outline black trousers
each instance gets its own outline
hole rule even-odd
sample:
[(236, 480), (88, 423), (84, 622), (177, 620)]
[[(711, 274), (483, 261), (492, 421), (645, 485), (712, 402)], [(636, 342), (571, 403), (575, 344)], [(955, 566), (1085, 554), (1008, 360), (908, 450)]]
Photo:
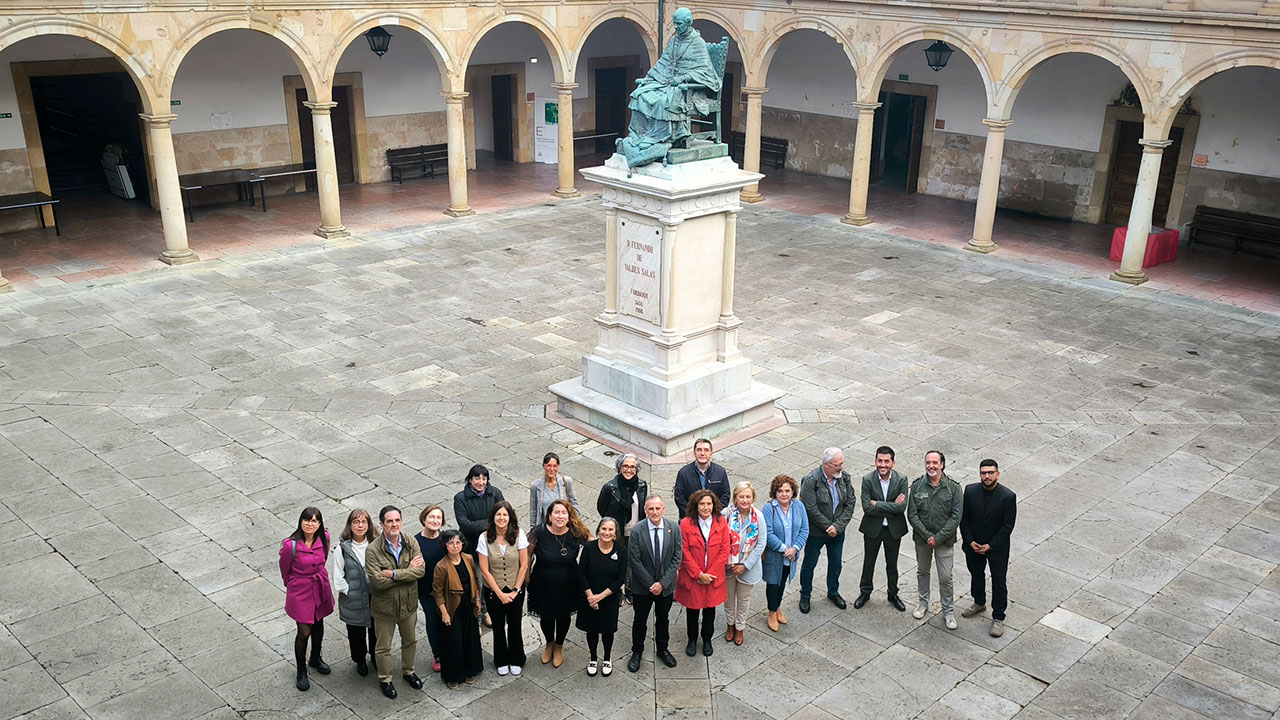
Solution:
[(1009, 553), (993, 554), (982, 554), (973, 552), (966, 548), (964, 553), (968, 569), (971, 574), (971, 595), (975, 604), (986, 605), (985, 570), (989, 567), (992, 580), (992, 616), (994, 620), (1004, 621), (1007, 607), (1007, 573), (1009, 561)]
[[(483, 591), (493, 623), (493, 656), (496, 667), (511, 666), (524, 666), (526, 662), (522, 636), (522, 622), (525, 593), (520, 592), (510, 604), (503, 604), (493, 592), (487, 588)], [(511, 588), (503, 588), (503, 592), (510, 592)]]
[(874, 538), (864, 534), (864, 555), (863, 566), (860, 583), (860, 594), (870, 595), (873, 589), (873, 581), (875, 564), (882, 544), (884, 548), (887, 579), (887, 595), (891, 598), (898, 596), (899, 577), (898, 562), (901, 538), (892, 538), (887, 527), (882, 526), (878, 535)]
[(358, 664), (366, 662), (366, 656), (371, 656), (376, 646), (376, 641), (372, 621), (369, 627), (347, 625), (347, 633), (352, 660)]
[(689, 642), (694, 642), (698, 636), (699, 616), (701, 612), (701, 635), (704, 641), (709, 641), (714, 637), (715, 607), (700, 610), (696, 609), (686, 609), (686, 620)]
[(673, 601), (673, 595), (661, 595), (655, 596), (647, 591), (643, 593), (636, 593), (632, 596), (634, 613), (632, 631), (632, 653), (642, 653), (647, 632), (647, 623), (651, 608), (655, 612), (655, 645), (658, 652), (669, 650), (669, 614)]
[(766, 595), (767, 605), (769, 612), (776, 612), (780, 607), (781, 603), (792, 566), (784, 566), (782, 568), (782, 573), (778, 584), (770, 584), (766, 583)]

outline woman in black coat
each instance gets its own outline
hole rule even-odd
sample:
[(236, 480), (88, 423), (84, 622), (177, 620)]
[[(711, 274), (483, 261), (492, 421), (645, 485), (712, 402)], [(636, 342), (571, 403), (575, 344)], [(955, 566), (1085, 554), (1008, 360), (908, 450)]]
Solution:
[[(586, 633), (590, 654), (587, 670), (588, 676), (595, 676), (597, 672), (606, 677), (612, 674), (611, 653), (614, 635), (617, 631), (622, 586), (625, 582), (628, 564), (626, 547), (618, 539), (618, 523), (614, 518), (606, 517), (597, 525), (597, 542), (585, 544), (579, 559), (580, 582), (583, 593), (575, 626)], [(599, 640), (603, 640), (603, 662), (598, 660), (597, 649)]]

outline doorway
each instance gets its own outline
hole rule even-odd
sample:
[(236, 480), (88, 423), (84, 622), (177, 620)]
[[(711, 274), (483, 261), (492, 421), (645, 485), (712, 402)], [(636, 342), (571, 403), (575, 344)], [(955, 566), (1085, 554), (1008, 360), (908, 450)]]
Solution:
[(514, 161), (513, 87), (515, 83), (512, 75), (505, 74), (491, 76), (491, 109), (493, 128), (493, 144), (495, 161)]
[[(337, 103), (330, 113), (338, 181), (340, 185), (355, 182), (354, 159), (352, 137), (352, 107), (350, 86), (341, 85), (332, 87), (332, 101)], [(316, 168), (315, 153), (314, 128), (310, 110), (304, 103), (308, 98), (306, 88), (300, 88), (295, 91), (299, 124), (299, 136), (304, 167)], [(305, 175), (307, 191), (315, 190), (315, 175)]]
[[(1144, 147), (1138, 142), (1143, 136), (1143, 126), (1141, 122), (1119, 121), (1116, 128), (1113, 158), (1103, 219), (1105, 223), (1123, 225), (1128, 223)], [(1167, 225), (1173, 189), (1183, 137), (1183, 127), (1172, 127), (1169, 136), (1172, 144), (1163, 150), (1151, 222)]]
[(596, 138), (594, 150), (598, 153), (609, 153), (615, 148), (615, 139), (625, 136), (627, 131), (627, 67), (610, 67), (595, 69), (595, 121), (594, 134), (617, 133), (616, 137), (608, 137)]
[(720, 118), (722, 142), (727, 142), (727, 138), (730, 132), (736, 129), (733, 120), (733, 111), (738, 102), (738, 94), (733, 90), (736, 86), (733, 71), (726, 70), (723, 77), (721, 93), (721, 114)]
[(907, 195), (917, 193), (923, 145), (928, 100), (925, 96), (895, 92), (880, 92), (879, 99), (881, 106), (875, 110), (873, 131), (872, 166), (872, 181), (885, 186), (902, 188)]
[(51, 76), (35, 76), (30, 78), (31, 91), (51, 194), (58, 196), (77, 191), (104, 191), (109, 186), (102, 162), (105, 148), (110, 145), (119, 148), (137, 197), (146, 203), (148, 196), (148, 169), (144, 151), (139, 98), (135, 85), (125, 71)]

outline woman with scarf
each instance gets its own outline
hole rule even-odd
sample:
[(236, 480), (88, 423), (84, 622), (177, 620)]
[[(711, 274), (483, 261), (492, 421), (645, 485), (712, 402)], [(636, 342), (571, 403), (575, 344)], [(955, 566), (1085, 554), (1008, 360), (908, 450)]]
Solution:
[(751, 590), (762, 577), (761, 559), (766, 545), (767, 529), (760, 512), (753, 507), (757, 495), (753, 486), (749, 481), (741, 481), (735, 487), (733, 493), (733, 505), (723, 510), (729, 526), (731, 543), (729, 559), (726, 567), (727, 589), (726, 611), (728, 624), (725, 640), (741, 646), (744, 641), (744, 630), (747, 622)]
[(617, 521), (619, 530), (618, 542), (622, 544), (625, 551), (627, 539), (632, 528), (636, 523), (644, 518), (643, 506), (648, 493), (647, 483), (640, 478), (638, 473), (639, 463), (636, 455), (628, 453), (619, 456), (615, 461), (616, 475), (602, 487), (597, 500), (597, 512), (602, 517), (612, 517)]

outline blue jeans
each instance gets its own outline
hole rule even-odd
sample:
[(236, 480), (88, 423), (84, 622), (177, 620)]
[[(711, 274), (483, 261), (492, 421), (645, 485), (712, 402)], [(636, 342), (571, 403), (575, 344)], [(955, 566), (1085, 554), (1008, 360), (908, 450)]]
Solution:
[(842, 568), (842, 552), (845, 535), (843, 531), (832, 537), (827, 535), (824, 529), (811, 534), (806, 542), (800, 574), (800, 598), (810, 598), (812, 591), (814, 569), (817, 564), (820, 551), (825, 547), (827, 551), (827, 595), (833, 596), (838, 594), (840, 573)]

